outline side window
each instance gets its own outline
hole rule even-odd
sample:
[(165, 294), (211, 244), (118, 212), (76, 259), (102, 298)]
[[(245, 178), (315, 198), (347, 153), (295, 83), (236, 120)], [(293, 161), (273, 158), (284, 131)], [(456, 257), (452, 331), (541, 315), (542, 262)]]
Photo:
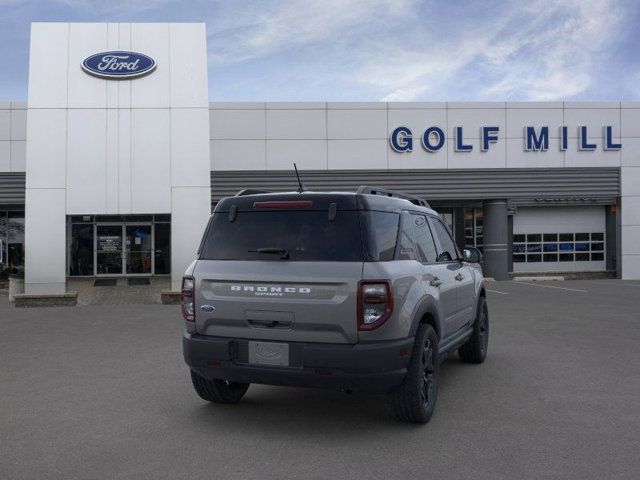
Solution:
[(398, 251), (397, 260), (417, 260), (417, 255), (414, 243), (413, 219), (413, 215), (404, 212), (401, 217), (401, 228), (398, 246)]
[(415, 243), (418, 251), (418, 259), (424, 263), (432, 263), (436, 261), (437, 254), (435, 244), (428, 224), (427, 219), (424, 215), (412, 215), (413, 219), (415, 239)]
[(446, 228), (440, 220), (431, 218), (430, 223), (435, 236), (438, 240), (439, 245), (437, 261), (440, 262), (445, 262), (454, 260), (458, 258), (457, 250), (455, 244)]
[(393, 260), (395, 251), (398, 234), (399, 214), (390, 212), (368, 211), (364, 213), (370, 232), (368, 236), (369, 244), (369, 254), (373, 261), (386, 261)]

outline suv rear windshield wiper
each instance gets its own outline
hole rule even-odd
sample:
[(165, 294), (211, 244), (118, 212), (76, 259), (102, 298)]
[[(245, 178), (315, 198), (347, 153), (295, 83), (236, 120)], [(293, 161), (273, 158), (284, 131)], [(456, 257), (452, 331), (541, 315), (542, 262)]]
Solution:
[(269, 254), (275, 254), (280, 255), (281, 260), (282, 259), (288, 259), (290, 258), (289, 253), (287, 249), (281, 248), (269, 247), (271, 248), (261, 248), (254, 250), (248, 250), (248, 252), (256, 253)]

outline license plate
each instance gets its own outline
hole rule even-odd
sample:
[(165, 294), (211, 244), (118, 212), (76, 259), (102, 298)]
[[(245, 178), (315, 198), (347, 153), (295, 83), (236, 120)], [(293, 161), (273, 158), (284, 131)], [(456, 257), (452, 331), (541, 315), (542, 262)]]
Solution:
[(249, 341), (249, 364), (280, 366), (289, 366), (289, 345), (286, 343), (261, 342)]

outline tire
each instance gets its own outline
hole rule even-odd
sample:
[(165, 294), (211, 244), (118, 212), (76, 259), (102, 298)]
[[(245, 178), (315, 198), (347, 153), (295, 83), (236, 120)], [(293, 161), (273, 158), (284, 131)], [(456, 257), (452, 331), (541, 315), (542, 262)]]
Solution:
[(421, 324), (417, 331), (406, 376), (402, 384), (395, 390), (387, 394), (387, 404), (392, 414), (401, 422), (425, 424), (429, 421), (433, 413), (437, 398), (438, 372), (439, 368), (438, 347), (438, 338), (433, 328), (426, 324)]
[(229, 382), (217, 379), (209, 380), (191, 371), (191, 377), (193, 386), (197, 394), (204, 400), (215, 403), (232, 404), (239, 402), (248, 390), (250, 384), (246, 383)]
[(489, 332), (489, 317), (487, 304), (484, 297), (480, 297), (478, 307), (476, 318), (474, 322), (472, 335), (465, 344), (458, 349), (458, 353), (461, 360), (466, 363), (472, 363), (476, 364), (483, 363), (486, 358), (488, 348)]

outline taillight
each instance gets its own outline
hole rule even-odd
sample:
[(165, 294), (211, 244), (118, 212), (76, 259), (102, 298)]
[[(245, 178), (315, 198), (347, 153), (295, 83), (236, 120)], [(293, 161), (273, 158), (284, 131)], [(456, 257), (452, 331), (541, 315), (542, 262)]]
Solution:
[(195, 321), (195, 281), (193, 277), (185, 276), (182, 281), (181, 298), (181, 307), (183, 316), (185, 320), (190, 321)]
[(358, 289), (358, 330), (372, 330), (377, 328), (385, 322), (390, 317), (393, 310), (393, 297), (390, 282), (386, 280), (369, 280), (359, 282)]

